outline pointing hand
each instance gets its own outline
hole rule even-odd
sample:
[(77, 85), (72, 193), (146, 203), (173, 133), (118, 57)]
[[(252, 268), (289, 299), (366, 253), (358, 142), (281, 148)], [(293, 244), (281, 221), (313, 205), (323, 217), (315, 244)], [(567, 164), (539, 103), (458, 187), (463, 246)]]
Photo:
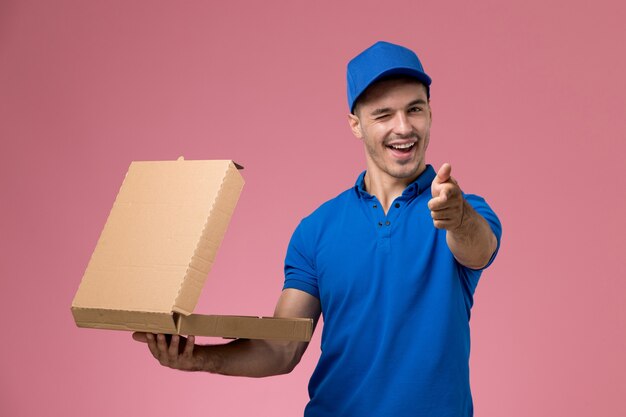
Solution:
[(464, 199), (461, 190), (456, 181), (451, 175), (451, 165), (448, 163), (444, 163), (439, 170), (431, 185), (431, 193), (433, 198), (428, 202), (428, 206), (431, 211), (434, 226), (439, 229), (454, 230), (461, 226), (463, 220), (464, 208)]

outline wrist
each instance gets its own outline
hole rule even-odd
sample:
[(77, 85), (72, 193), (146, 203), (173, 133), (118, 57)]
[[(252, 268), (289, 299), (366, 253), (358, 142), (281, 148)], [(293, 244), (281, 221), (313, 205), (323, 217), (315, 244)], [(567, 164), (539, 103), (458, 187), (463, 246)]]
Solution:
[(459, 224), (455, 227), (449, 230), (451, 232), (455, 234), (463, 234), (468, 232), (471, 228), (471, 224), (472, 220), (471, 217), (472, 213), (472, 209), (468, 202), (464, 198), (461, 207), (461, 212)]
[(210, 346), (196, 346), (196, 355), (194, 355), (195, 358), (194, 371), (202, 371), (212, 373), (218, 373), (218, 368), (216, 359), (216, 355), (210, 350)]

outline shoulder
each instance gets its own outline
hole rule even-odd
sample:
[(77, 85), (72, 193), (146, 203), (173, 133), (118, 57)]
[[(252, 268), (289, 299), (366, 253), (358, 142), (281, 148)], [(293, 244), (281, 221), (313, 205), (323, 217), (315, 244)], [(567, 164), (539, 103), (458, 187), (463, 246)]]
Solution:
[(316, 209), (301, 220), (295, 229), (292, 235), (289, 246), (288, 253), (293, 252), (302, 254), (306, 253), (310, 254), (314, 253), (319, 242), (327, 234), (329, 230), (334, 229), (333, 225), (337, 222), (338, 213), (345, 212), (345, 207), (351, 205), (350, 200), (356, 197), (350, 195), (355, 193), (355, 189), (348, 189), (337, 196), (323, 203)]
[(337, 217), (338, 213), (342, 212), (354, 206), (358, 197), (356, 196), (356, 192), (354, 188), (346, 190), (335, 197), (323, 203), (311, 213), (302, 219), (302, 223), (309, 223), (313, 224), (323, 222), (327, 222)]
[(308, 241), (311, 244), (317, 242), (329, 233), (336, 230), (340, 227), (341, 223), (345, 221), (346, 217), (352, 215), (358, 198), (355, 189), (351, 188), (341, 193), (335, 197), (323, 203), (311, 213), (302, 218), (294, 231), (294, 240)]

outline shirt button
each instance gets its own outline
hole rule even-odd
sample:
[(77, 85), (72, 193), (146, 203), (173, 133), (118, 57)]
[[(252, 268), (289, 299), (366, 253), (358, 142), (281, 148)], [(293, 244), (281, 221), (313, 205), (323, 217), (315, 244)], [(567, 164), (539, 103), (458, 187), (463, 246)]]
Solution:
[(390, 224), (390, 221), (386, 221), (385, 224), (387, 226), (391, 225)]
[(394, 207), (395, 205), (395, 208), (399, 208), (400, 206), (400, 204), (399, 203), (395, 203)]
[(379, 227), (382, 226), (382, 222), (378, 222), (378, 225)]
[(377, 205), (373, 205), (373, 207), (375, 210), (378, 206)]

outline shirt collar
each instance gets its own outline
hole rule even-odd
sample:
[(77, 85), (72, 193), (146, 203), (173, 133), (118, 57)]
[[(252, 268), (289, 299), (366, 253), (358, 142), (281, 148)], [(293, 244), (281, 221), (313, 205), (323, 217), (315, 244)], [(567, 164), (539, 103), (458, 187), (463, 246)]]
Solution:
[[(436, 175), (434, 168), (430, 165), (426, 165), (425, 170), (411, 183), (404, 189), (402, 196), (408, 198), (416, 196), (420, 194), (424, 191), (429, 188)], [(355, 189), (359, 197), (369, 199), (374, 198), (365, 189), (364, 177), (367, 171), (363, 171), (359, 176), (355, 184)]]

